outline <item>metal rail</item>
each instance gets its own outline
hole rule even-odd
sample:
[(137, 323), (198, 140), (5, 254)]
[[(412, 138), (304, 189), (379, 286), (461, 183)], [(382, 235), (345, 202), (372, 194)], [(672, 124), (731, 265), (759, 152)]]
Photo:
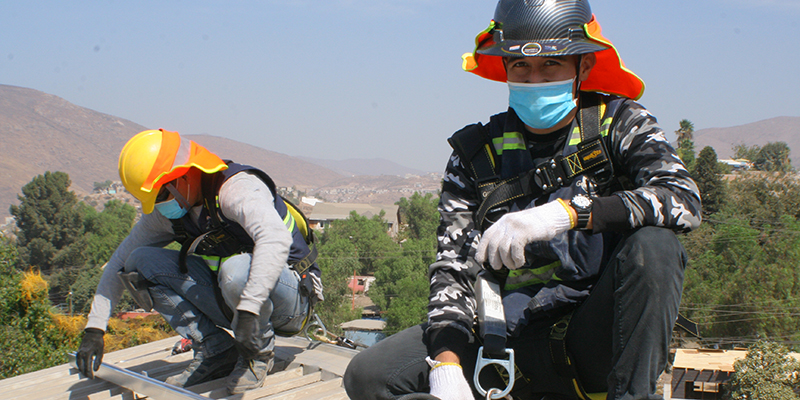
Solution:
[[(207, 400), (208, 398), (182, 388), (167, 384), (163, 382), (149, 377), (145, 375), (121, 368), (102, 362), (100, 368), (95, 372), (95, 376), (107, 381), (128, 389), (134, 392), (159, 400)], [(72, 367), (77, 369), (76, 352), (68, 353), (69, 363)]]

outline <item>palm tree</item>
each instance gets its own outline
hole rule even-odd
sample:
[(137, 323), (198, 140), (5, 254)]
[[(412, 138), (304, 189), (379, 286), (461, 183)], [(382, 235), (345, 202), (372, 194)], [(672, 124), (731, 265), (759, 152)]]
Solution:
[(680, 128), (676, 131), (679, 147), (681, 143), (685, 140), (692, 140), (693, 136), (694, 126), (692, 122), (687, 119), (684, 119), (679, 122)]

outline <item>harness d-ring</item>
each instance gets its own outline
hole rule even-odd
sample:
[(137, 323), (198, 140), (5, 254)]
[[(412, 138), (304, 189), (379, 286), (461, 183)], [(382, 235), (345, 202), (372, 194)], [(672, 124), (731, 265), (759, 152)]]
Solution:
[[(515, 381), (514, 354), (514, 350), (510, 348), (506, 348), (504, 352), (508, 355), (508, 359), (486, 358), (483, 355), (484, 346), (481, 346), (478, 351), (478, 355), (474, 374), (473, 378), (475, 387), (482, 396), (486, 396), (487, 399), (500, 399), (506, 397), (512, 389)], [(488, 391), (481, 386), (479, 379), (480, 372), (485, 367), (494, 364), (498, 365), (507, 371), (509, 378), (505, 389), (501, 391), (497, 388), (492, 388)]]

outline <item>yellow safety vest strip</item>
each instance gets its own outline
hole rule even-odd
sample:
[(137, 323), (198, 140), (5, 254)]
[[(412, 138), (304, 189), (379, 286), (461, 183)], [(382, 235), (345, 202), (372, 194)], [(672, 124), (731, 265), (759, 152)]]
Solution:
[(560, 260), (552, 263), (535, 269), (519, 269), (510, 271), (505, 284), (505, 289), (510, 290), (514, 290), (531, 285), (545, 283), (554, 280), (561, 280), (555, 276), (556, 269), (561, 266)]
[(493, 138), (492, 141), (497, 155), (502, 155), (504, 150), (526, 150), (524, 136), (519, 132), (504, 132), (503, 137)]
[(220, 265), (233, 256), (223, 257), (216, 256), (210, 255), (200, 255), (200, 257), (204, 259), (209, 268), (210, 269), (215, 272), (218, 272)]

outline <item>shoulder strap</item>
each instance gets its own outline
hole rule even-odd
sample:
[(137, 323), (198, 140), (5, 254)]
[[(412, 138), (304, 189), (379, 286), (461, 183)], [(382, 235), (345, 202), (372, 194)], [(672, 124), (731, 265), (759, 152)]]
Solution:
[(584, 143), (600, 137), (600, 129), (602, 122), (600, 113), (601, 99), (599, 94), (592, 92), (582, 92), (580, 100), (582, 106), (580, 109), (580, 121), (581, 142)]
[(287, 214), (291, 214), (295, 221), (309, 249), (309, 253), (305, 255), (302, 259), (293, 264), (293, 269), (302, 277), (305, 272), (313, 265), (316, 260), (318, 253), (316, 246), (314, 233), (309, 224), (307, 218), (295, 204), (282, 196), (278, 197), (286, 204)]
[(473, 124), (465, 127), (453, 134), (448, 141), (463, 163), (468, 166), (468, 169), (479, 186), (485, 182), (500, 179), (495, 170), (496, 164), (492, 152), (491, 142), (485, 128), (482, 124)]

